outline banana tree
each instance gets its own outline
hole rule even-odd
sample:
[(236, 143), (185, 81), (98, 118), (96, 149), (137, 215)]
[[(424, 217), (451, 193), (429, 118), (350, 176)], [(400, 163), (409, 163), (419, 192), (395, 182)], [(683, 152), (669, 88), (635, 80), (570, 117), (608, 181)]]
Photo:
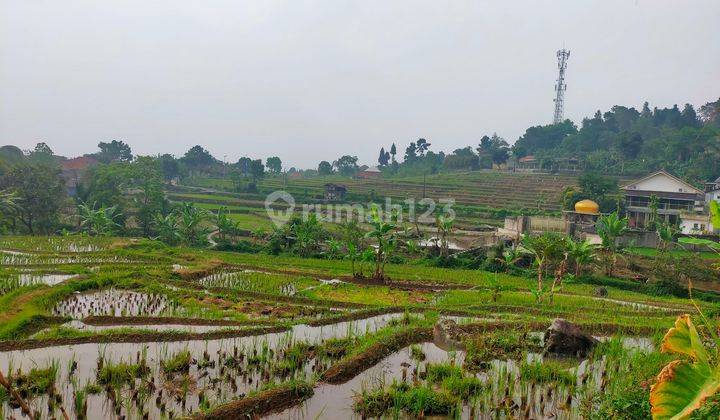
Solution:
[(537, 277), (537, 292), (539, 293), (536, 297), (539, 303), (542, 301), (543, 281), (544, 275), (547, 268), (566, 259), (564, 251), (565, 247), (565, 237), (551, 233), (545, 233), (538, 236), (527, 236), (523, 238), (522, 247), (534, 257), (538, 272)]
[(367, 233), (366, 236), (375, 240), (377, 247), (375, 251), (375, 271), (373, 276), (375, 280), (385, 280), (384, 267), (389, 257), (397, 246), (397, 237), (396, 233), (397, 225), (397, 212), (392, 212), (388, 220), (379, 214), (379, 210), (377, 206), (373, 206), (370, 213), (369, 220), (372, 230)]
[(687, 314), (679, 317), (663, 339), (661, 351), (676, 354), (683, 358), (671, 362), (662, 369), (655, 384), (651, 387), (650, 396), (651, 412), (654, 420), (677, 419), (686, 419), (696, 410), (701, 407), (706, 400), (716, 394), (720, 389), (720, 366), (718, 362), (717, 346), (707, 350), (701, 337)]
[(501, 256), (496, 257), (496, 260), (502, 264), (505, 272), (508, 272), (518, 261), (522, 259), (527, 252), (528, 251), (519, 246), (513, 247), (507, 249), (502, 252)]
[(174, 211), (165, 216), (156, 215), (154, 221), (154, 228), (158, 235), (152, 239), (158, 239), (169, 245), (173, 245), (182, 241), (182, 236), (179, 229), (179, 221), (177, 215)]
[(197, 245), (203, 243), (205, 240), (205, 236), (208, 232), (207, 228), (203, 226), (203, 223), (207, 217), (207, 212), (203, 209), (196, 207), (194, 203), (182, 203), (182, 204), (178, 212), (178, 226), (182, 241), (189, 245)]
[(224, 241), (230, 236), (236, 235), (240, 230), (239, 223), (231, 219), (227, 207), (221, 206), (214, 215), (214, 221), (217, 227), (218, 233), (221, 241)]
[(657, 224), (656, 231), (658, 238), (658, 244), (657, 248), (659, 253), (664, 254), (669, 248), (672, 243), (673, 243), (679, 232), (678, 226), (670, 223), (659, 222)]
[(94, 235), (103, 236), (110, 235), (120, 228), (120, 225), (114, 220), (120, 216), (116, 206), (106, 207), (102, 206), (96, 210), (94, 204), (91, 206), (85, 203), (80, 203), (78, 207), (81, 222), (80, 225), (81, 229), (90, 235)]
[(628, 222), (627, 218), (621, 218), (616, 212), (604, 216), (600, 216), (596, 224), (596, 230), (602, 241), (602, 247), (604, 252), (605, 262), (605, 274), (610, 277), (617, 262), (618, 248), (618, 239), (628, 231)]
[(584, 267), (592, 263), (596, 258), (595, 249), (596, 251), (596, 245), (586, 241), (577, 241), (570, 239), (567, 242), (567, 254), (569, 259), (573, 262), (575, 270), (575, 276), (576, 278), (580, 276), (583, 268)]
[(449, 254), (448, 236), (450, 235), (453, 229), (454, 220), (443, 215), (438, 215), (436, 218), (436, 225), (439, 239), (440, 251), (440, 257), (444, 258), (448, 256)]

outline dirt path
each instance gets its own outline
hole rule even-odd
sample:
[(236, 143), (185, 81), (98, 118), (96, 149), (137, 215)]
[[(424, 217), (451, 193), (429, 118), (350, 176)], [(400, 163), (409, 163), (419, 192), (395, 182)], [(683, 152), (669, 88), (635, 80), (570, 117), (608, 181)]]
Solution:
[(40, 289), (27, 293), (23, 294), (12, 301), (13, 302), (8, 303), (8, 310), (4, 311), (0, 314), (0, 324), (4, 324), (13, 318), (18, 314), (23, 311), (24, 307), (32, 300), (49, 292), (50, 292), (50, 289)]

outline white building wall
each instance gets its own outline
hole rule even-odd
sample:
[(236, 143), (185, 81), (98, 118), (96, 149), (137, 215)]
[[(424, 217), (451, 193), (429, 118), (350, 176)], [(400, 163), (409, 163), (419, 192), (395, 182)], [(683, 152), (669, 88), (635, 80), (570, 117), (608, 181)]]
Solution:
[(696, 190), (689, 185), (661, 174), (658, 174), (648, 179), (643, 180), (631, 185), (631, 189), (636, 190), (650, 191), (667, 192), (692, 192)]
[(707, 192), (706, 195), (706, 203), (708, 203), (712, 200), (714, 200), (720, 202), (720, 190), (715, 190), (717, 191)]

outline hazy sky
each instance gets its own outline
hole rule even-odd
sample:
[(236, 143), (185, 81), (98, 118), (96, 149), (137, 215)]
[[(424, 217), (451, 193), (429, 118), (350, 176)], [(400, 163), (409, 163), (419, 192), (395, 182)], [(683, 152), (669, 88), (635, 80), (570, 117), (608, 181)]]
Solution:
[(697, 106), (720, 97), (720, 1), (619, 0), (577, 1), (383, 1), (101, 0), (0, 0), (0, 143), (29, 148), (39, 141), (45, 141), (59, 154), (71, 156), (94, 151), (99, 141), (124, 140), (139, 154), (173, 153), (181, 156), (191, 145), (202, 144), (218, 158), (280, 156), (286, 166), (315, 167), (320, 160), (333, 160), (343, 153), (357, 155), (362, 163), (375, 164), (379, 148), (397, 142), (401, 154), (408, 142), (423, 136), (432, 143), (431, 149), (448, 151), (476, 143), (482, 135), (495, 132), (513, 142), (528, 126), (549, 123), (552, 117), (557, 48), (571, 49), (567, 75), (566, 116), (577, 122), (596, 111), (618, 104), (640, 107), (645, 99), (656, 107), (688, 102)]

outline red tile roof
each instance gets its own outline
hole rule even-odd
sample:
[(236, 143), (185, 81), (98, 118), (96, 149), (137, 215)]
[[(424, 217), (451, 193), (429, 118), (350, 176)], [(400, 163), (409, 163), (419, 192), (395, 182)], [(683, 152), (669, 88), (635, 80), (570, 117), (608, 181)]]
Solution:
[(97, 164), (98, 162), (96, 159), (88, 156), (82, 156), (84, 157), (79, 157), (71, 159), (66, 160), (61, 163), (63, 170), (82, 170), (86, 169), (90, 166)]

